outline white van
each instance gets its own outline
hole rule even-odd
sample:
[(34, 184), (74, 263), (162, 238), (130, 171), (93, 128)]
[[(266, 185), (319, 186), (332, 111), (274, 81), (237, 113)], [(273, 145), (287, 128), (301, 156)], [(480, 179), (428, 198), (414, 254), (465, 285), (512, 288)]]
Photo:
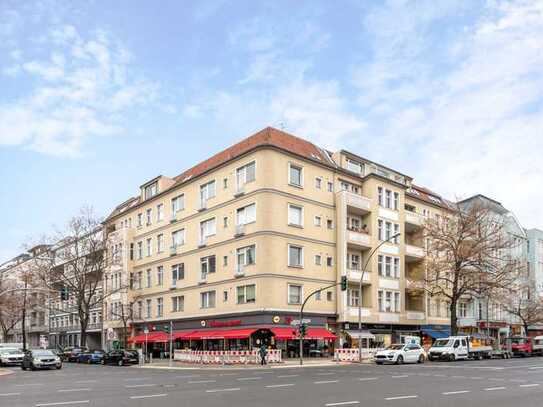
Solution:
[(533, 338), (532, 339), (532, 351), (533, 355), (536, 355), (543, 356), (543, 336), (537, 336)]
[(428, 351), (428, 360), (446, 360), (451, 361), (464, 359), (468, 359), (469, 355), (468, 342), (468, 336), (454, 336), (446, 338), (437, 339)]

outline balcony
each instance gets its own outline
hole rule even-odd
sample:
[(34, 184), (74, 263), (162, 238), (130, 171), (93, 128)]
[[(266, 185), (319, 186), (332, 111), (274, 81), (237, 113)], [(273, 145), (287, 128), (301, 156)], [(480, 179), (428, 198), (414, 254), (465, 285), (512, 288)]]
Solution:
[(425, 256), (425, 251), (423, 247), (422, 247), (406, 244), (405, 249), (405, 258), (406, 262), (412, 262), (421, 261)]
[[(349, 306), (348, 311), (348, 315), (351, 317), (358, 317), (359, 309), (358, 307)], [(371, 309), (369, 308), (362, 307), (361, 312), (361, 316), (364, 318), (370, 317), (371, 315)]]
[(425, 319), (425, 313), (421, 311), (406, 311), (406, 319), (420, 321)]
[(365, 250), (371, 248), (371, 236), (367, 233), (363, 232), (359, 229), (353, 229), (347, 228), (347, 243), (357, 248)]
[(406, 281), (406, 289), (412, 291), (420, 291), (424, 289), (424, 281), (411, 278), (408, 276), (405, 281)]
[(405, 227), (406, 233), (411, 233), (422, 227), (424, 224), (424, 220), (425, 218), (421, 215), (415, 212), (405, 210)]
[(347, 265), (347, 278), (349, 281), (359, 283), (361, 279), (363, 274), (363, 283), (367, 283), (369, 284), (371, 280), (371, 273), (367, 270), (363, 273), (362, 272), (361, 267), (358, 265)]
[(234, 237), (240, 237), (244, 235), (245, 235), (245, 224), (238, 224), (240, 225), (236, 225), (236, 229)]
[(351, 209), (360, 214), (365, 214), (371, 212), (371, 201), (369, 198), (347, 191), (342, 191), (343, 196), (346, 204), (349, 209)]
[(238, 264), (237, 266), (236, 264), (235, 274), (234, 272), (234, 277), (239, 278), (239, 277), (243, 277), (245, 275), (244, 266), (245, 265)]
[(205, 236), (201, 236), (198, 241), (198, 248), (202, 248), (206, 246), (207, 244), (207, 237)]

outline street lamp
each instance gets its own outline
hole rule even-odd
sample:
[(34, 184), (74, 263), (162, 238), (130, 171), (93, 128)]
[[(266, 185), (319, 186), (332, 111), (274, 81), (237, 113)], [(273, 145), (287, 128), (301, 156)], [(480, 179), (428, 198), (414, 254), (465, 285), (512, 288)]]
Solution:
[(372, 250), (369, 255), (361, 271), (361, 275), (359, 283), (359, 293), (358, 316), (358, 326), (359, 336), (358, 340), (359, 348), (359, 362), (362, 363), (362, 301), (362, 289), (364, 276), (367, 267), (374, 253), (384, 244), (390, 241), (395, 239), (401, 235), (401, 232), (391, 236), (383, 241)]

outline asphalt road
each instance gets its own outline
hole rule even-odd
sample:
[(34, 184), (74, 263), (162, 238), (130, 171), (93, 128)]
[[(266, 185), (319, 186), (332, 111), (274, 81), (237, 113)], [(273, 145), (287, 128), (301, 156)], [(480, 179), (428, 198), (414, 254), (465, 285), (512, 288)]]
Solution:
[(349, 405), (409, 407), (414, 406), (491, 406), (516, 407), (543, 406), (543, 358), (527, 358), (525, 359), (427, 363), (423, 365), (384, 366), (362, 365), (299, 368), (295, 367), (251, 370), (237, 369), (211, 370), (207, 369), (187, 370), (142, 369), (131, 367), (111, 367), (65, 364), (62, 370), (30, 372), (14, 369), (14, 374), (0, 377), (0, 407), (90, 406), (171, 407), (215, 407), (236, 406), (259, 407), (296, 406), (327, 407)]

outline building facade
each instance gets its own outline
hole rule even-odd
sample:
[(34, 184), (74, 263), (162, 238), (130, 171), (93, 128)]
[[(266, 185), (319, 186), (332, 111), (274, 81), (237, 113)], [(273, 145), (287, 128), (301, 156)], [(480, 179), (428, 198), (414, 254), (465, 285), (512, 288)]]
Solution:
[[(108, 284), (126, 285), (126, 290), (104, 307), (104, 330), (115, 341), (122, 324), (118, 315), (124, 312), (123, 303), (131, 308), (129, 335), (133, 337), (171, 325), (179, 340), (189, 340), (181, 346), (196, 346), (193, 341), (208, 338), (207, 347), (230, 346), (271, 341), (286, 352), (294, 353), (292, 321), (299, 317), (300, 306), (308, 294), (324, 287), (331, 286), (310, 299), (304, 309), (316, 347), (328, 349), (335, 343), (350, 342), (356, 335), (358, 305), (362, 304), (364, 329), (372, 339), (385, 345), (428, 327), (447, 324), (446, 305), (429, 299), (412, 283), (421, 278), (425, 254), (422, 226), (425, 216), (442, 216), (451, 209), (440, 196), (415, 185), (410, 177), (346, 151), (330, 152), (302, 139), (272, 128), (267, 128), (173, 178), (160, 176), (142, 184), (139, 195), (118, 206), (105, 221), (109, 250), (119, 252), (120, 261), (107, 271)], [(338, 284), (345, 275), (350, 283), (347, 291), (341, 291)], [(382, 243), (380, 249), (369, 259), (370, 252)]]
[(543, 231), (534, 228), (532, 229), (526, 230), (528, 241), (528, 260), (530, 277), (534, 281), (536, 293), (541, 297), (543, 297)]

